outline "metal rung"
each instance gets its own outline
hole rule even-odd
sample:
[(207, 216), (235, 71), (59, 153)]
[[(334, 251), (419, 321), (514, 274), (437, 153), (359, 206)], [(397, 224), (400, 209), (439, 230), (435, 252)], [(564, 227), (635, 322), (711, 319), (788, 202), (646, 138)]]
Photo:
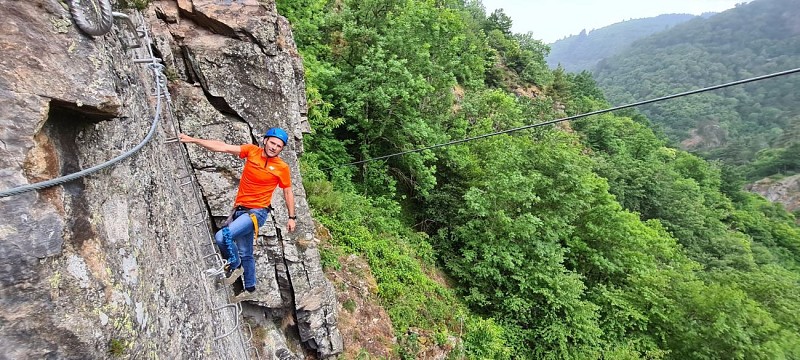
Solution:
[[(247, 327), (250, 334), (249, 338), (243, 341), (251, 345), (245, 350), (249, 353), (252, 353), (251, 350), (255, 352), (255, 355), (256, 359), (260, 359), (260, 354), (258, 350), (255, 346), (252, 345), (252, 341), (254, 336), (251, 325), (248, 323), (243, 323), (248, 326)], [(243, 342), (242, 346), (246, 345)]]
[[(237, 311), (237, 313), (235, 317), (235, 326), (230, 330), (222, 335), (218, 336), (213, 339), (215, 341), (223, 338), (226, 337), (235, 331), (239, 326), (239, 321), (241, 313), (241, 311)], [(227, 307), (234, 307), (234, 309), (242, 309), (236, 305), (238, 305), (238, 303), (236, 304), (228, 304), (212, 309), (213, 311), (217, 311), (223, 309)]]
[(161, 62), (162, 60), (158, 58), (143, 58), (139, 59), (134, 59), (133, 62), (136, 63), (154, 63)]
[(164, 143), (170, 143), (179, 142), (180, 139), (176, 137), (174, 138), (169, 138), (164, 141)]
[(223, 262), (223, 260), (217, 251), (216, 246), (214, 243), (208, 243), (204, 244), (207, 246), (211, 246), (213, 250), (214, 251), (210, 254), (203, 257), (201, 259), (206, 260), (210, 257), (216, 256), (216, 259), (218, 263), (223, 265), (218, 265), (223, 269), (226, 264), (224, 260)]
[(204, 271), (204, 273), (207, 277), (211, 278), (219, 276), (223, 274), (224, 274), (224, 269), (209, 268)]
[(254, 350), (256, 359), (260, 359), (260, 354), (257, 348), (251, 345), (247, 350), (249, 354), (250, 353), (250, 349)]
[[(131, 19), (126, 14), (118, 12), (111, 12), (114, 18), (122, 21), (128, 28), (131, 33), (138, 35), (138, 31), (136, 27), (133, 23)], [(139, 48), (143, 46), (143, 45), (140, 39), (143, 36), (134, 36), (135, 40), (136, 40), (136, 44), (129, 44), (125, 41), (123, 41), (123, 46), (130, 49), (135, 48)]]
[(250, 334), (250, 336), (247, 340), (248, 342), (252, 341), (253, 337), (252, 327), (251, 327), (249, 323), (245, 323), (245, 325), (247, 325), (248, 330)]
[(190, 178), (190, 180), (186, 182), (181, 184), (180, 186), (182, 187), (186, 185), (192, 184), (192, 180)]
[[(203, 257), (204, 260), (210, 257), (214, 256), (218, 256), (218, 252), (217, 254), (216, 251), (214, 253), (207, 255)], [(220, 268), (220, 269), (224, 269), (224, 266), (228, 264), (224, 263), (223, 264)], [(221, 260), (221, 257), (218, 258)]]
[(201, 220), (191, 224), (194, 226), (196, 226), (201, 224), (205, 222), (205, 219), (204, 218), (202, 219)]

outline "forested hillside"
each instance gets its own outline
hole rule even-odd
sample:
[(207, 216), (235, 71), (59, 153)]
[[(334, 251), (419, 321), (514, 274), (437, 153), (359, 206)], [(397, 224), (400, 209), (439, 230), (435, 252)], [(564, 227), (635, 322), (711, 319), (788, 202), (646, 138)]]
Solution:
[[(629, 20), (607, 26), (587, 33), (586, 29), (577, 35), (570, 36), (550, 44), (551, 51), (545, 60), (552, 69), (561, 66), (566, 70), (571, 72), (592, 71), (599, 61), (620, 52), (628, 47), (635, 41), (655, 33), (667, 30), (678, 24), (691, 20), (697, 16), (686, 14), (663, 14), (655, 17)], [(703, 16), (710, 16), (710, 13)]]
[[(598, 82), (613, 103), (618, 104), (653, 98), (669, 94), (800, 67), (800, 0), (756, 0), (703, 20), (692, 21), (642, 40), (627, 50), (600, 63), (595, 72)], [(800, 172), (800, 111), (797, 106), (800, 101), (800, 76), (794, 75), (656, 104), (641, 108), (650, 120), (661, 128), (671, 140), (710, 159), (719, 159), (728, 164), (736, 165), (749, 181), (776, 174), (790, 174)]]
[[(648, 119), (634, 111), (600, 115), (560, 124), (507, 133), (396, 156), (384, 156), (602, 109), (609, 106), (591, 75), (549, 70), (544, 59), (548, 47), (530, 36), (510, 33), (511, 20), (500, 11), (487, 15), (480, 2), (453, 0), (428, 1), (278, 0), (279, 12), (290, 19), (305, 64), (310, 120), (314, 133), (307, 137), (302, 173), (314, 216), (331, 231), (332, 239), (322, 253), (326, 268), (337, 269), (346, 255), (365, 257), (377, 281), (377, 298), (390, 315), (397, 340), (392, 358), (417, 359), (430, 347), (449, 349), (451, 359), (800, 359), (800, 231), (790, 213), (727, 182), (719, 167), (696, 156), (670, 147), (648, 127)], [(374, 355), (356, 339), (345, 339), (345, 358), (369, 358)]]

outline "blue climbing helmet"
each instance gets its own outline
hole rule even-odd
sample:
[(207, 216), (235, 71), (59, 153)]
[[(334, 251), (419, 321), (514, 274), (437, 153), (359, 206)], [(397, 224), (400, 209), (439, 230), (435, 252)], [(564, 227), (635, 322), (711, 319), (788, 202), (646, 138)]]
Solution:
[(283, 129), (275, 127), (268, 129), (267, 131), (264, 135), (265, 138), (271, 137), (275, 137), (282, 140), (284, 144), (284, 145), (288, 144), (288, 135)]

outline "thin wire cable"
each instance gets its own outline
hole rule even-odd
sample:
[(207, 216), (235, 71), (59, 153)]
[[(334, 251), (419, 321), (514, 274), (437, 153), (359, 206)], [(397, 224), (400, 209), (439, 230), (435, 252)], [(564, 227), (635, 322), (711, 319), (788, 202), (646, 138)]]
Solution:
[(750, 78), (679, 93), (605, 109), (539, 123), (519, 127), (476, 136), (415, 149), (353, 162), (338, 165), (322, 169), (324, 171), (346, 166), (356, 165), (368, 162), (380, 160), (402, 155), (448, 146), (514, 132), (532, 128), (540, 127), (570, 120), (619, 110), (671, 99), (728, 87), (796, 73), (800, 72), (800, 68), (793, 69)]
[(154, 118), (151, 126), (146, 136), (140, 143), (130, 150), (106, 162), (74, 173), (49, 180), (14, 188), (0, 192), (0, 198), (21, 194), (30, 191), (37, 190), (62, 184), (94, 173), (118, 163), (128, 158), (137, 152), (147, 144), (152, 139), (158, 124), (161, 112), (162, 102), (161, 88), (158, 84), (159, 78), (159, 69), (164, 65), (157, 64), (148, 66), (153, 70), (155, 83), (157, 101)]

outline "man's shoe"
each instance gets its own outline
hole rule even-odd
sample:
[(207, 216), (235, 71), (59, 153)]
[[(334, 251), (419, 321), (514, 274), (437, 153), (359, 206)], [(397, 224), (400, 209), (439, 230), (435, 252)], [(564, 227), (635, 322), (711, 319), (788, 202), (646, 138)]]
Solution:
[(242, 268), (241, 266), (236, 269), (232, 270), (227, 270), (226, 269), (225, 276), (222, 280), (223, 284), (226, 285), (230, 285), (234, 283), (243, 273), (243, 266)]
[(237, 295), (229, 297), (229, 302), (232, 303), (237, 303), (243, 301), (251, 301), (256, 299), (256, 296), (255, 291), (252, 292), (245, 290), (243, 291)]

